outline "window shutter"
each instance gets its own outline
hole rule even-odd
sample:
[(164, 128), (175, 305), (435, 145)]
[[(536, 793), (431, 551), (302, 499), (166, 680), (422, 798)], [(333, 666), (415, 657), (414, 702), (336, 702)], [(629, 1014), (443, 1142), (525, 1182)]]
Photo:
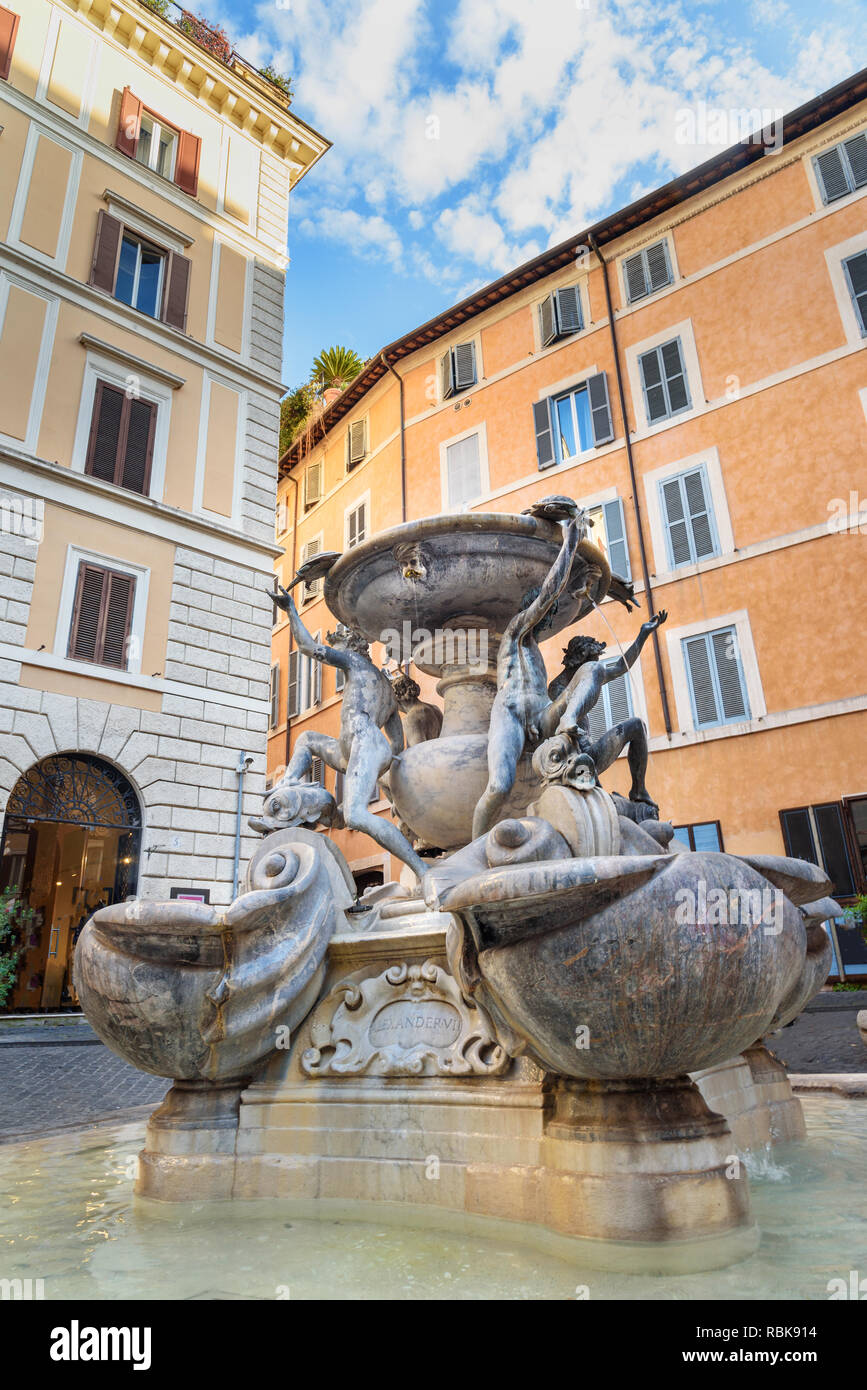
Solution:
[(640, 252), (627, 258), (624, 263), (624, 273), (626, 282), (628, 302), (632, 302), (643, 297), (648, 293), (643, 259)]
[(139, 139), (143, 104), (133, 93), (130, 88), (125, 87), (121, 97), (119, 119), (116, 140), (116, 148), (129, 157), (135, 158)]
[[(301, 558), (303, 564), (320, 552), (321, 546), (319, 538), (307, 541), (302, 547)], [(320, 578), (303, 584), (303, 596), (305, 600), (319, 593), (323, 582)]]
[(610, 406), (606, 374), (602, 372), (588, 378), (587, 385), (595, 446), (599, 447), (614, 439), (613, 421)]
[(605, 688), (608, 705), (608, 727), (612, 727), (629, 719), (632, 715), (632, 707), (628, 676), (624, 674), (608, 684)]
[(472, 342), (457, 345), (454, 349), (454, 382), (456, 391), (467, 389), (476, 383), (475, 344)]
[(313, 755), (311, 759), (311, 768), (309, 776), (310, 781), (324, 787), (325, 783), (325, 765), (323, 759), (317, 755)]
[(827, 204), (845, 195), (849, 190), (849, 183), (841, 149), (838, 145), (816, 157), (815, 164), (824, 203)]
[(857, 319), (862, 336), (867, 336), (867, 252), (862, 252), (846, 261), (845, 266)]
[(660, 488), (666, 525), (669, 551), (669, 562), (673, 568), (691, 562), (693, 558), (688, 526), (685, 514), (680, 477), (661, 482)]
[(648, 422), (652, 423), (667, 416), (668, 410), (660, 363), (659, 350), (655, 348), (639, 357), (639, 365), (642, 377), (642, 384), (645, 400), (645, 406)]
[(613, 574), (627, 581), (631, 579), (631, 569), (627, 542), (623, 504), (619, 497), (603, 504), (603, 509), (609, 563)]
[(683, 645), (686, 666), (691, 692), (694, 717), (697, 727), (719, 723), (720, 719), (712, 676), (706, 634), (695, 638), (685, 639)]
[(305, 472), (304, 479), (304, 493), (305, 509), (310, 509), (321, 500), (322, 492), (322, 484), (323, 464), (321, 460), (309, 465)]
[(554, 295), (550, 294), (539, 306), (540, 326), (540, 339), (543, 346), (548, 346), (556, 339), (557, 335), (556, 317), (554, 303)]
[(96, 661), (98, 640), (102, 615), (105, 571), (82, 561), (79, 566), (68, 650), (69, 658), (87, 661)]
[(99, 213), (89, 284), (110, 294), (114, 292), (117, 265), (122, 235), (122, 223), (102, 209)]
[(96, 387), (87, 459), (85, 467), (86, 473), (104, 481), (115, 483), (119, 442), (123, 418), (124, 392), (100, 381)]
[(453, 367), (453, 360), (451, 350), (445, 353), (440, 362), (441, 393), (443, 399), (447, 399), (453, 394), (455, 389)]
[(702, 468), (683, 475), (683, 487), (690, 524), (695, 559), (699, 560), (714, 555), (717, 550), (713, 528), (711, 507), (707, 491), (706, 479)]
[(803, 859), (818, 865), (818, 860), (809, 812), (805, 809), (780, 811), (780, 816), (786, 853), (791, 857)]
[(197, 192), (201, 146), (200, 138), (187, 131), (179, 131), (174, 180), (176, 185), (191, 196), (196, 198)]
[(853, 182), (856, 189), (867, 184), (867, 135), (860, 134), (845, 141), (844, 145), (848, 158)]
[(354, 467), (363, 460), (366, 454), (366, 419), (353, 422), (350, 426), (347, 433), (348, 467)]
[(135, 582), (131, 576), (108, 571), (106, 575), (107, 594), (101, 656), (101, 664), (127, 669), (127, 646), (130, 633), (133, 594)]
[(856, 891), (839, 803), (834, 803), (813, 806), (813, 814), (820, 845), (822, 859), (828, 876), (832, 879), (836, 894), (843, 897), (853, 896)]
[(334, 793), (335, 801), (340, 805), (343, 799), (344, 785), (344, 773), (339, 770), (335, 770), (335, 776)]
[(736, 636), (733, 629), (724, 629), (710, 635), (716, 667), (723, 718), (728, 721), (747, 717), (749, 713), (744, 694)]
[(277, 535), (281, 535), (286, 532), (288, 523), (287, 519), (288, 515), (286, 497), (278, 499), (275, 510), (275, 531)]
[(674, 413), (689, 406), (690, 400), (686, 380), (686, 375), (679, 338), (662, 345), (660, 351), (668, 392), (670, 413)]
[(538, 466), (540, 470), (550, 467), (556, 460), (553, 429), (551, 401), (547, 399), (533, 404), (533, 418), (536, 443)]
[(336, 693), (340, 693), (344, 689), (346, 674), (342, 668), (335, 668), (335, 689)]
[(652, 292), (670, 283), (672, 279), (666, 241), (660, 241), (647, 248), (644, 254), (647, 278), (650, 290)]
[(183, 331), (186, 331), (187, 310), (191, 265), (190, 259), (172, 251), (168, 257), (165, 271), (166, 279), (162, 316), (165, 322)]
[(299, 713), (299, 653), (297, 649), (293, 649), (288, 655), (287, 704), (287, 722)]
[(578, 286), (570, 286), (558, 290), (555, 295), (556, 307), (556, 318), (559, 335), (563, 336), (580, 331), (583, 327), (580, 297)]
[(8, 79), (19, 22), (19, 15), (3, 7), (0, 7), (0, 79)]
[(448, 446), (446, 450), (447, 489), (449, 505), (462, 506), (472, 501), (481, 494), (481, 478), (479, 458), (479, 439), (477, 434), (472, 434), (466, 438)]
[(141, 400), (132, 399), (127, 403), (129, 407), (122, 476), (119, 481), (124, 488), (145, 495), (148, 490), (152, 460), (156, 415), (156, 406), (152, 403)]
[(352, 548), (364, 540), (366, 533), (366, 505), (362, 503), (348, 513), (347, 522), (347, 548)]
[[(315, 658), (311, 658), (312, 668), (312, 695), (311, 704), (317, 706), (321, 704), (322, 692), (322, 663)], [(320, 640), (320, 634), (317, 633), (316, 640)]]
[(278, 663), (271, 666), (269, 692), (269, 727), (273, 729), (279, 724), (279, 685), (280, 667)]
[(588, 713), (588, 730), (591, 739), (596, 742), (603, 736), (607, 728), (607, 721), (604, 702), (604, 689), (597, 702)]

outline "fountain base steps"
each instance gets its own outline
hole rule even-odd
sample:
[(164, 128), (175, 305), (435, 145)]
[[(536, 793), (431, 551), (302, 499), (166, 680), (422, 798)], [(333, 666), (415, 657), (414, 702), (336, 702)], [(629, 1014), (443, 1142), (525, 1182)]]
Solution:
[(391, 917), (386, 931), (335, 936), (330, 943), (326, 981), (319, 1003), (256, 1081), (232, 1095), (228, 1087), (214, 1104), (211, 1124), (199, 1088), (174, 1088), (149, 1123), (136, 1186), (138, 1196), (164, 1202), (282, 1199), (292, 1203), (349, 1204), (375, 1222), (390, 1203), (430, 1225), (432, 1214), (513, 1221), (531, 1242), (550, 1232), (575, 1244), (575, 1258), (600, 1269), (639, 1268), (662, 1272), (718, 1268), (750, 1255), (758, 1245), (741, 1151), (803, 1134), (803, 1119), (783, 1069), (761, 1047), (697, 1075), (660, 1081), (582, 1082), (555, 1077), (527, 1058), (509, 1059), (457, 990), (445, 964), (443, 916), (414, 912)]

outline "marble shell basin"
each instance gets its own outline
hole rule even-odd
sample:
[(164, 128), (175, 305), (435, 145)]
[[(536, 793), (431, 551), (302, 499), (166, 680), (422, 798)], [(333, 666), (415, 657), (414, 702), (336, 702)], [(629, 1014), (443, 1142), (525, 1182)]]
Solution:
[[(370, 640), (380, 640), (387, 629), (401, 631), (404, 622), (432, 633), (463, 615), (474, 617), (478, 625), (500, 633), (519, 608), (522, 596), (531, 588), (542, 584), (562, 544), (562, 529), (553, 522), (533, 516), (479, 513), (431, 517), (386, 530), (346, 552), (327, 574), (324, 595), (329, 608), (344, 624), (356, 623)], [(573, 623), (591, 607), (585, 598), (575, 598), (566, 586), (550, 629), (551, 635)], [(611, 573), (603, 552), (588, 541), (582, 541), (581, 553), (599, 567), (601, 575), (592, 594), (598, 603), (606, 595)]]
[(226, 909), (191, 901), (155, 902), (132, 900), (101, 909), (86, 925), (77, 943), (74, 964), (75, 983), (86, 1017), (105, 1044), (141, 1070), (176, 1080), (222, 1082), (248, 1077), (276, 1047), (276, 1027), (282, 1023), (291, 1027), (313, 1004), (324, 974), (324, 959), (339, 908), (325, 851), (306, 843), (280, 844), (281, 832), (263, 842), (252, 865), (254, 883), (271, 885), (246, 892)]
[[(488, 775), (486, 734), (446, 736), (407, 748), (390, 767), (389, 782), (395, 806), (403, 820), (428, 844), (447, 850), (465, 845), (471, 840), (474, 809), (486, 786)], [(540, 790), (540, 783), (529, 758), (525, 757), (520, 762), (514, 787), (504, 813), (508, 816), (521, 816)]]
[[(493, 869), (441, 893), (439, 907), (454, 913), (459, 922), (449, 950), (452, 967), (490, 1009), (498, 1024), (543, 1065), (559, 1074), (584, 1079), (665, 1078), (710, 1067), (740, 1053), (767, 1032), (782, 1001), (795, 990), (806, 966), (807, 944), (803, 915), (794, 902), (783, 896), (773, 921), (731, 921), (716, 926), (688, 905), (707, 901), (714, 889), (772, 893), (774, 888), (757, 870), (730, 855), (692, 854), (571, 859)], [(817, 883), (805, 886), (802, 900), (817, 896), (826, 880), (815, 870)]]

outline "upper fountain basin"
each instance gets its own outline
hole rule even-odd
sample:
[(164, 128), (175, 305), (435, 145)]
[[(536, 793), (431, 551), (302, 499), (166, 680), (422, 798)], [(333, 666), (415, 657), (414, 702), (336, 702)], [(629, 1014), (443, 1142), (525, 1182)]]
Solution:
[[(329, 572), (325, 584), (325, 598), (329, 608), (344, 624), (356, 624), (372, 642), (389, 629), (401, 630), (404, 620), (431, 633), (463, 618), (472, 618), (475, 625), (501, 632), (521, 606), (526, 591), (541, 585), (558, 555), (563, 533), (556, 523), (532, 516), (491, 513), (463, 513), (437, 516), (410, 522), (380, 533), (345, 553)], [(585, 567), (576, 560), (572, 577), (562, 594), (549, 631), (552, 635), (577, 621), (592, 607), (586, 596), (577, 597), (570, 590), (583, 588)], [(603, 552), (589, 541), (581, 541), (579, 553), (583, 560), (599, 567), (600, 574), (591, 591), (596, 603), (606, 596), (610, 580), (610, 568)]]

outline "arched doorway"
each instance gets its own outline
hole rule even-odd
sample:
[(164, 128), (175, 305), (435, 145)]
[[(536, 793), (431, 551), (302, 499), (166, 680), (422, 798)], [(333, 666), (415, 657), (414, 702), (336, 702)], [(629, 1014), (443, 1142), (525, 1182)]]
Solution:
[(118, 769), (100, 758), (76, 753), (48, 757), (22, 775), (9, 796), (0, 847), (0, 891), (15, 890), (15, 932), (0, 943), (4, 956), (16, 955), (14, 983), (0, 1006), (4, 1011), (54, 1011), (77, 1007), (71, 969), (74, 946), (81, 928), (97, 908), (135, 894), (141, 837), (141, 809), (134, 787)]

